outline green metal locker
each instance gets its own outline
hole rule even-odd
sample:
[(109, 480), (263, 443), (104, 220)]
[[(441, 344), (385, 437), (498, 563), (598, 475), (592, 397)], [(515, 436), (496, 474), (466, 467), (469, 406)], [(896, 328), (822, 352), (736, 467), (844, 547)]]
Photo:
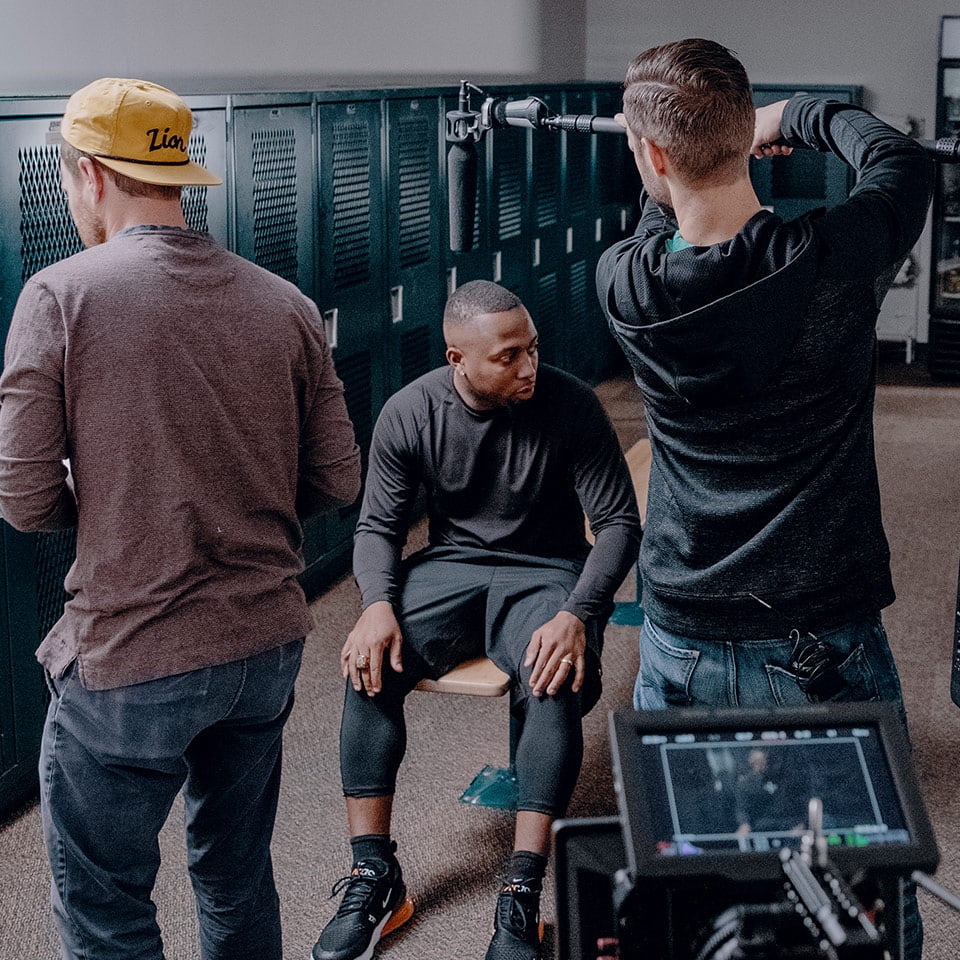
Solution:
[[(354, 91), (317, 99), (318, 194), (317, 301), (325, 323), (339, 377), (344, 383), (346, 403), (363, 457), (364, 474), (373, 425), (387, 394), (387, 325), (389, 321), (389, 299), (385, 261), (384, 183), (382, 161), (383, 124), (380, 98), (360, 99)], [(359, 502), (325, 516), (327, 550), (325, 568), (341, 571), (352, 550), (352, 538), (359, 511)]]
[[(230, 98), (230, 116), (233, 176), (233, 194), (231, 234), (234, 251), (296, 285), (306, 296), (316, 300), (316, 181), (315, 110), (313, 93), (299, 94), (237, 95)], [(304, 571), (300, 581), (312, 590), (326, 561), (327, 546), (325, 518), (317, 514), (304, 520)]]
[[(568, 304), (563, 292), (566, 274), (565, 251), (565, 230), (561, 220), (562, 194), (562, 134), (546, 129), (536, 129), (526, 135), (529, 141), (528, 183), (530, 280), (531, 296), (527, 304), (538, 330), (540, 341), (539, 353), (541, 361), (570, 370), (569, 359), (576, 353), (570, 349), (568, 334)], [(534, 96), (546, 103), (550, 114), (560, 114), (562, 106), (561, 90), (534, 90), (511, 93), (511, 99)], [(521, 128), (515, 134), (526, 133)]]
[[(595, 291), (595, 270), (600, 251), (597, 243), (600, 220), (597, 214), (597, 197), (594, 161), (600, 138), (608, 135), (565, 132), (563, 136), (564, 147), (562, 223), (565, 227), (565, 253), (567, 264), (566, 294), (568, 306), (568, 342), (567, 369), (590, 382), (598, 382), (609, 367), (608, 354), (612, 343)], [(594, 113), (594, 94), (591, 88), (564, 90), (562, 113), (570, 115), (590, 115)]]
[[(531, 296), (531, 266), (532, 262), (531, 217), (529, 191), (530, 141), (533, 131), (516, 127), (501, 127), (488, 130), (484, 137), (487, 155), (488, 201), (487, 207), (491, 265), (490, 278), (516, 293), (525, 303), (537, 304)], [(486, 90), (488, 97), (507, 100), (522, 97), (524, 92), (515, 88), (503, 88)]]
[(389, 394), (444, 362), (442, 315), (445, 300), (444, 277), (444, 252), (447, 242), (444, 219), (436, 215), (441, 206), (440, 164), (443, 126), (438, 95), (426, 94), (385, 99), (385, 118), (387, 135), (386, 200), (387, 239), (386, 246), (386, 281), (389, 289), (388, 366), (386, 385)]

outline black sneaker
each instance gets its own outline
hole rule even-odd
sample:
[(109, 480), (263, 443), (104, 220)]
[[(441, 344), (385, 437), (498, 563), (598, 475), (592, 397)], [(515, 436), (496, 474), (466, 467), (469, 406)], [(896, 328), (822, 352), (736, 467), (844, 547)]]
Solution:
[(312, 950), (312, 960), (370, 960), (379, 939), (409, 920), (413, 913), (413, 903), (407, 896), (400, 866), (394, 858), (389, 864), (377, 859), (367, 859), (358, 863), (349, 875), (338, 880), (332, 889), (331, 898), (344, 889), (343, 898), (335, 915), (326, 925)]
[(493, 937), (486, 953), (486, 960), (539, 960), (542, 933), (542, 925), (539, 919), (539, 908), (541, 888), (540, 880), (515, 879), (505, 881), (498, 898), (495, 915)]

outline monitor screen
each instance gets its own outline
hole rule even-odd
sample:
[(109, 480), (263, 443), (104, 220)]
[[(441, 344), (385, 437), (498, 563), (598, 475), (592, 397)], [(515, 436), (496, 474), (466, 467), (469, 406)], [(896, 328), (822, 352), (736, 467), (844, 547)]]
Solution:
[(936, 848), (916, 782), (896, 708), (881, 704), (824, 704), (787, 712), (728, 710), (617, 711), (611, 718), (615, 776), (630, 867), (639, 875), (719, 873), (738, 878), (776, 876), (779, 851), (798, 846), (809, 825), (810, 798), (821, 800), (822, 826), (829, 858), (840, 866), (881, 866), (928, 869), (937, 862)]

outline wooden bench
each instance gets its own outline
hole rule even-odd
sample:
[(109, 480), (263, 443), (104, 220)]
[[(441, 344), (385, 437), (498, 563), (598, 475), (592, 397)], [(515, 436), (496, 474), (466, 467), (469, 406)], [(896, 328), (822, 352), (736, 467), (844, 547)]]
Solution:
[[(503, 696), (511, 688), (511, 678), (486, 657), (478, 657), (462, 663), (435, 680), (426, 678), (420, 681), (415, 688), (419, 691), (493, 697)], [(514, 752), (519, 734), (516, 716), (511, 712), (510, 767), (506, 769), (484, 768), (460, 797), (461, 801), (477, 805), (511, 808), (511, 789), (515, 781), (512, 774)], [(642, 438), (626, 452), (625, 457), (636, 494), (641, 516), (645, 520), (647, 500), (647, 490), (651, 457), (649, 440)], [(617, 603), (611, 622), (622, 624), (635, 624), (642, 622), (641, 587), (638, 579), (635, 600)], [(585, 521), (587, 540), (594, 543), (589, 523)], [(512, 802), (515, 807), (515, 788), (512, 792)]]
[(511, 685), (510, 677), (496, 666), (492, 661), (485, 657), (478, 657), (463, 662), (436, 680), (425, 678), (418, 683), (415, 689), (426, 692), (449, 693), (478, 696), (499, 697), (506, 693)]

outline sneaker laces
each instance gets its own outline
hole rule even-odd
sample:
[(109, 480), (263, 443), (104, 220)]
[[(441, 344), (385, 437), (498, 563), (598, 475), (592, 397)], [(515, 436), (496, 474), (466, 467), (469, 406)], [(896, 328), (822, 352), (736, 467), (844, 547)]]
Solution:
[(384, 871), (378, 871), (371, 861), (362, 861), (354, 867), (350, 874), (340, 878), (334, 883), (328, 899), (332, 899), (345, 889), (345, 893), (336, 913), (341, 914), (367, 911), (368, 905), (376, 890), (376, 885), (379, 880), (386, 876), (389, 868), (386, 864)]

